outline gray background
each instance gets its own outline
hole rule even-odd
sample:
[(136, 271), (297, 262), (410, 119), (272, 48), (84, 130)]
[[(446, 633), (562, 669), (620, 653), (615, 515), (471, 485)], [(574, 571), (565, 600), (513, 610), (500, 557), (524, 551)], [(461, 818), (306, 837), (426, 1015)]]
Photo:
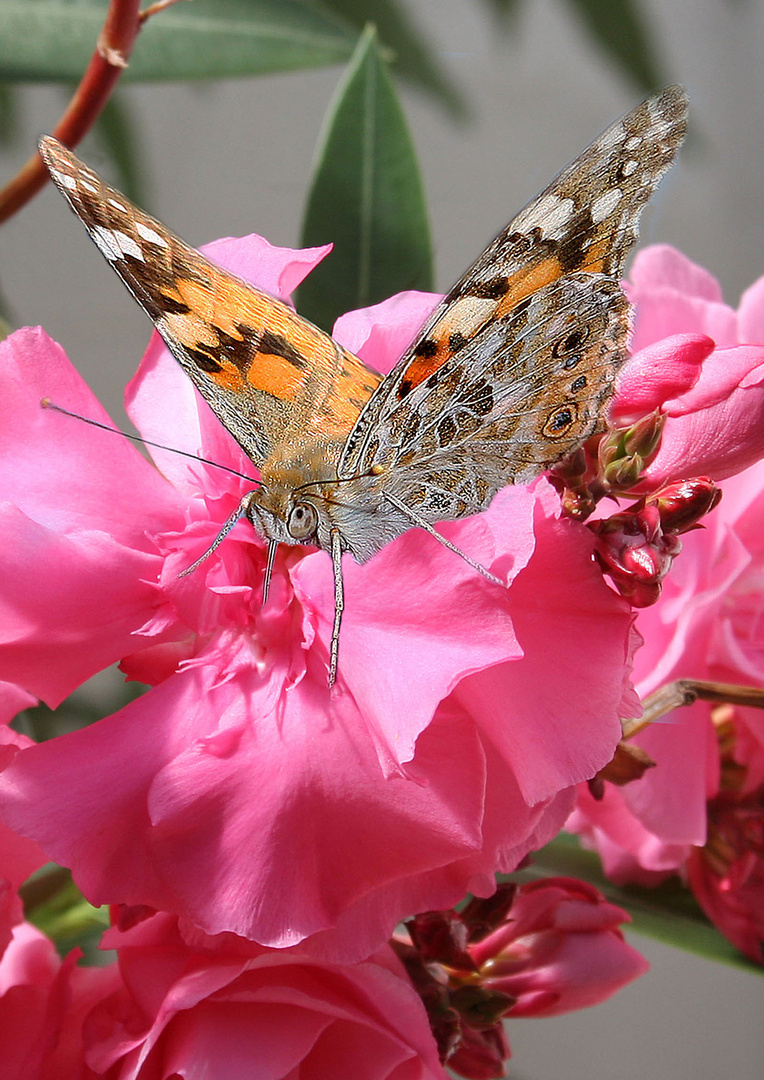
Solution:
[[(454, 125), (435, 104), (409, 91), (403, 97), (421, 160), (431, 211), (439, 288), (445, 290), (510, 216), (600, 131), (641, 97), (601, 56), (561, 0), (527, 0), (511, 37), (500, 36), (484, 5), (467, 0), (408, 0), (407, 6), (462, 87), (474, 113), (469, 125)], [(194, 87), (156, 86), (128, 90), (147, 155), (149, 197), (146, 208), (195, 245), (220, 236), (259, 231), (275, 244), (295, 245), (317, 134), (341, 70), (327, 70)], [(693, 137), (645, 220), (642, 241), (670, 241), (716, 274), (730, 303), (764, 271), (764, 6), (756, 0), (644, 0), (668, 79), (686, 84), (692, 100)], [(520, 1080), (611, 1078), (667, 1080), (761, 1080), (764, 1071), (762, 980), (634, 937), (653, 964), (653, 972), (601, 1007), (554, 1020), (513, 1022), (508, 1030), (514, 1050), (512, 1075)], [(149, 326), (57, 195), (48, 189), (2, 230), (2, 287), (15, 324), (40, 323), (62, 343), (117, 419), (121, 416), (121, 392), (146, 343)], [(54, 126), (65, 98), (54, 88), (35, 88), (25, 91), (23, 117), (29, 143), (2, 161), (2, 180), (10, 178), (31, 150), (34, 136)], [(88, 154), (96, 169), (104, 162)]]

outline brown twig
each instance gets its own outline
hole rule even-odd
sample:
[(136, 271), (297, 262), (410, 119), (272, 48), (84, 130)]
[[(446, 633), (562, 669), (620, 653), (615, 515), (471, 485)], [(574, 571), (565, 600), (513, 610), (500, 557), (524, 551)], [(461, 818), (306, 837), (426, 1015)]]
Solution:
[(688, 679), (680, 679), (665, 685), (646, 698), (642, 717), (622, 721), (623, 737), (627, 740), (648, 725), (675, 708), (692, 704), (697, 700), (702, 700), (717, 704), (729, 703), (749, 707), (764, 708), (764, 690), (749, 686)]
[[(111, 0), (109, 8), (93, 54), (86, 70), (66, 110), (53, 131), (53, 135), (68, 147), (75, 147), (90, 128), (105, 105), (127, 63), (138, 33), (148, 17), (164, 9), (177, 0), (159, 0), (143, 12), (139, 11), (141, 0)], [(39, 155), (35, 153), (6, 187), (0, 193), (0, 222), (7, 220), (32, 198), (48, 179), (48, 173)]]
[(182, 2), (182, 0), (157, 0), (147, 8), (140, 12), (139, 17), (139, 21), (141, 25), (148, 19), (178, 2)]

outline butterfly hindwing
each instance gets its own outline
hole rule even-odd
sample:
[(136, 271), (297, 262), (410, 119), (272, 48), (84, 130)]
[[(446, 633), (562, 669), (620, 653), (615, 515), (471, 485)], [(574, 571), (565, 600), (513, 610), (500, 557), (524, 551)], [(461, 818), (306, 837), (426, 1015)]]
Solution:
[(460, 353), (409, 395), (377, 429), (378, 441), (370, 444), (359, 468), (371, 468), (375, 461), (384, 463), (386, 490), (430, 521), (459, 517), (485, 509), (498, 490), (510, 483), (526, 483), (602, 428), (602, 417), (624, 349), (629, 325), (628, 304), (617, 283), (601, 274), (575, 273), (552, 282), (516, 306), (511, 312), (483, 328)]
[[(645, 101), (602, 134), (499, 234), (434, 311), (420, 334), (368, 402), (344, 447), (338, 470), (340, 477), (352, 476), (373, 464), (385, 466), (383, 458), (375, 458), (372, 448), (388, 446), (394, 438), (390, 428), (402, 405), (438, 374), (461, 366), (472, 369), (493, 346), (494, 336), (485, 329), (501, 322), (529, 298), (572, 274), (602, 275), (617, 282), (626, 256), (636, 237), (640, 214), (671, 162), (685, 134), (687, 103), (683, 88), (674, 86)], [(624, 338), (617, 358), (608, 353), (608, 375), (612, 381), (626, 355)], [(536, 321), (539, 349), (553, 334)], [(495, 388), (500, 394), (502, 381), (513, 376), (508, 365)], [(613, 304), (623, 306), (614, 293)], [(549, 418), (544, 416), (539, 433)]]
[(295, 313), (291, 308), (212, 263), (112, 188), (54, 139), (44, 136), (39, 149), (54, 180), (88, 230), (90, 236), (152, 320), (171, 351), (222, 422), (258, 466), (279, 447), (301, 438), (343, 442), (369, 396), (380, 381), (379, 376), (327, 335)]

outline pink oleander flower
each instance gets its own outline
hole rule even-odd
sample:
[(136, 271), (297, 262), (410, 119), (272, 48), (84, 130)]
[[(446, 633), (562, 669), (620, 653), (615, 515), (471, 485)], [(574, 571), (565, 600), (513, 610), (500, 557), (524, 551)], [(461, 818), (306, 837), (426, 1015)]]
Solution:
[(226, 1080), (279, 1080), (284, 1077), (362, 1077), (377, 1080), (446, 1080), (423, 1006), (389, 945), (364, 962), (348, 966), (317, 961), (302, 949), (267, 950), (227, 936), (225, 941), (184, 940), (173, 918), (160, 913), (126, 933), (109, 931), (104, 944), (117, 950), (121, 984), (101, 999), (85, 1018), (83, 1027), (84, 1059), (89, 1075), (107, 1080), (154, 1080), (158, 1077), (224, 1076)]
[[(557, 831), (571, 807), (572, 787), (608, 762), (620, 733), (618, 718), (636, 708), (628, 690), (631, 613), (601, 578), (588, 529), (560, 517), (559, 499), (546, 480), (501, 492), (485, 514), (443, 526), (444, 534), (510, 585), (497, 588), (419, 530), (411, 530), (362, 567), (345, 558), (346, 603), (337, 687), (327, 687), (327, 660), (333, 610), (331, 565), (326, 553), (292, 547), (279, 549), (268, 605), (260, 605), (266, 547), (245, 521), (195, 573), (178, 576), (209, 544), (250, 485), (236, 476), (164, 451), (153, 451), (158, 472), (132, 446), (114, 436), (40, 408), (41, 397), (100, 421), (107, 419), (58, 346), (40, 330), (22, 330), (1, 344), (4, 404), (0, 465), (5, 501), (0, 511), (6, 556), (0, 566), (4, 624), (0, 677), (54, 705), (92, 673), (118, 660), (130, 677), (152, 685), (150, 692), (96, 725), (19, 752), (0, 778), (0, 814), (15, 830), (39, 842), (48, 856), (70, 868), (90, 902), (142, 905), (184, 916), (210, 934), (226, 931), (282, 948), (324, 931), (314, 946), (341, 961), (366, 956), (412, 911), (452, 906), (467, 891), (489, 893), (497, 870), (508, 870)], [(143, 435), (251, 474), (251, 465), (155, 337), (128, 392), (128, 411)], [(387, 371), (436, 301), (431, 295), (406, 293), (340, 319), (334, 333), (368, 363)], [(254, 237), (210, 245), (211, 256), (273, 294), (286, 295), (327, 250), (291, 252)]]
[(51, 941), (29, 923), (21, 922), (14, 929), (12, 939), (0, 959), (0, 1040), (3, 1080), (82, 1080), (94, 1074), (83, 1070), (83, 1020), (100, 999), (114, 992), (119, 984), (115, 965), (103, 968), (84, 968), (75, 966), (80, 951), (75, 950), (62, 961)]
[(653, 490), (669, 481), (702, 475), (718, 481), (740, 472), (764, 456), (764, 277), (757, 281), (744, 293), (737, 312), (723, 302), (720, 286), (710, 274), (670, 246), (658, 245), (641, 250), (632, 264), (627, 292), (637, 311), (632, 347), (635, 356), (622, 381), (615, 412), (628, 413), (637, 407), (644, 411), (648, 397), (653, 397), (648, 409), (660, 404), (667, 417), (660, 451), (644, 474), (639, 490)]

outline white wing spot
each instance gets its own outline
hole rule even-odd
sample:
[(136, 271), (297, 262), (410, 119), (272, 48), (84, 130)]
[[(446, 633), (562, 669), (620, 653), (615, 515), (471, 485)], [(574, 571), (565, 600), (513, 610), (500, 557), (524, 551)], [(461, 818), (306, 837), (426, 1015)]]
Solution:
[(643, 140), (641, 136), (633, 136), (626, 140), (624, 144), (624, 148), (629, 151), (635, 150), (642, 144)]
[(118, 210), (122, 212), (126, 212), (127, 208), (123, 204), (116, 200), (110, 197), (108, 200), (109, 204)]
[(591, 212), (592, 219), (595, 224), (598, 224), (610, 216), (622, 197), (622, 191), (618, 188), (614, 188), (606, 192), (594, 201), (592, 205)]
[(602, 154), (602, 152), (611, 150), (620, 144), (624, 133), (623, 128), (621, 124), (617, 124), (612, 128), (607, 130), (593, 146)]
[(50, 171), (53, 178), (59, 185), (69, 190), (74, 191), (77, 187), (77, 183), (74, 177), (68, 174), (63, 173), (58, 170), (51, 168)]
[(624, 177), (627, 177), (633, 174), (635, 170), (639, 167), (639, 161), (632, 159), (623, 164), (621, 168), (621, 172)]
[(116, 241), (113, 231), (97, 225), (92, 227), (91, 231), (91, 235), (95, 243), (104, 256), (111, 262), (117, 261), (122, 258), (122, 253)]
[(470, 296), (465, 296), (453, 302), (445, 311), (437, 327), (438, 334), (448, 334), (458, 331), (468, 337), (486, 321), (494, 313), (498, 301), (489, 299)]
[(145, 261), (142, 250), (135, 240), (120, 230), (114, 230), (112, 234), (122, 254), (131, 256), (141, 261)]
[(166, 248), (168, 247), (166, 240), (158, 233), (154, 230), (140, 222), (136, 222), (135, 225), (136, 232), (145, 240), (158, 246)]
[(80, 181), (80, 186), (86, 190), (93, 194), (98, 194), (98, 187), (94, 185), (89, 181), (83, 177), (82, 177)]
[(572, 198), (559, 196), (554, 194), (548, 194), (530, 208), (528, 212), (519, 214), (515, 224), (520, 231), (528, 231), (534, 227), (539, 227), (543, 238), (552, 239), (561, 239), (565, 234), (566, 228), (574, 211), (574, 202)]

